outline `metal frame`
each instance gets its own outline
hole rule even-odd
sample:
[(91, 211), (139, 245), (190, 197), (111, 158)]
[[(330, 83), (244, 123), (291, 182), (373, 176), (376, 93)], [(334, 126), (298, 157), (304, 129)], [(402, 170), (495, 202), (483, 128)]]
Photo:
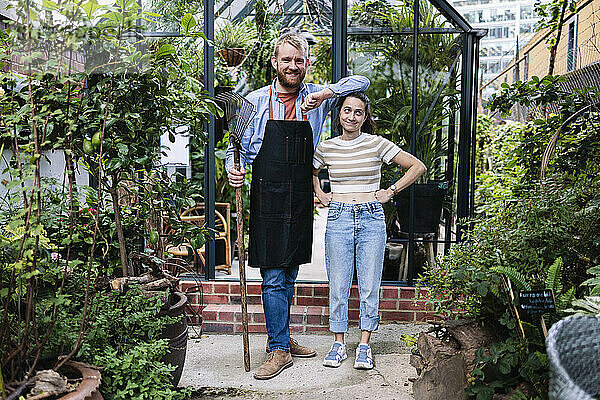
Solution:
[[(215, 203), (216, 199), (215, 190), (215, 119), (212, 114), (206, 127), (208, 134), (208, 140), (205, 146), (204, 168), (205, 208), (205, 217), (206, 225), (209, 231), (210, 240), (206, 242), (205, 247), (205, 279), (215, 279), (215, 246), (214, 235), (215, 221), (214, 217), (215, 213)], [(211, 97), (215, 96), (214, 85), (215, 74), (214, 67), (214, 46), (211, 44), (214, 39), (214, 21), (215, 17), (214, 8), (214, 0), (204, 0), (204, 23), (203, 30), (204, 34), (208, 40), (204, 44), (204, 80), (205, 88)]]
[[(450, 117), (448, 131), (448, 166), (445, 177), (450, 183), (454, 181), (455, 160), (457, 164), (457, 200), (456, 204), (457, 226), (457, 241), (462, 240), (461, 235), (467, 227), (462, 222), (473, 215), (474, 207), (474, 167), (476, 135), (476, 119), (474, 114), (477, 102), (479, 39), (487, 34), (487, 30), (473, 28), (450, 4), (447, 0), (413, 0), (414, 14), (413, 28), (398, 31), (382, 28), (356, 28), (347, 26), (348, 0), (332, 0), (332, 82), (337, 81), (347, 75), (347, 36), (396, 35), (413, 35), (412, 115), (411, 124), (411, 132), (412, 140), (410, 152), (415, 153), (417, 129), (417, 109), (419, 34), (460, 34), (462, 42), (460, 81), (461, 91), (457, 139), (456, 134), (456, 116), (454, 112)], [(214, 143), (215, 139), (214, 116), (206, 126), (208, 133), (208, 141), (205, 154), (205, 183), (206, 219), (210, 228), (214, 221), (208, 215), (214, 215), (215, 189), (214, 184)], [(456, 28), (437, 28), (419, 27), (419, 1), (429, 1)], [(414, 187), (410, 188), (410, 211), (411, 217), (408, 242), (409, 272), (408, 284), (412, 285), (415, 276), (414, 265), (414, 243), (426, 241), (415, 239), (414, 228)], [(214, 96), (214, 48), (205, 43), (205, 76), (206, 88), (210, 95)], [(204, 0), (204, 32), (208, 39), (214, 39), (214, 0)], [(296, 23), (306, 15), (296, 0), (284, 1), (285, 13), (290, 12), (284, 24)], [(215, 256), (214, 241), (208, 241), (206, 251), (206, 279), (214, 279)], [(445, 210), (443, 215), (446, 220), (446, 240), (434, 240), (435, 243), (444, 243), (445, 252), (452, 242), (450, 221), (452, 213)], [(234, 19), (240, 19), (250, 15), (255, 1), (251, 0)], [(226, 0), (217, 13), (219, 16), (231, 4), (233, 0)], [(455, 82), (457, 78), (455, 68), (451, 68), (451, 82)], [(458, 159), (453, 158), (458, 139)]]

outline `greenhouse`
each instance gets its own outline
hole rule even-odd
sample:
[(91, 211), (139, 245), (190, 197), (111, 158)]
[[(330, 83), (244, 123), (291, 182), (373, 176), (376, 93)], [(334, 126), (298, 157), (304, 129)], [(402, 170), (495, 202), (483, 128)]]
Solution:
[(594, 0), (558, 0), (550, 3), (514, 4), (523, 19), (537, 17), (535, 29), (516, 31), (516, 47), (505, 54), (513, 59), (490, 68), (491, 43), (506, 32), (499, 26), (518, 12), (488, 13), (489, 2), (504, 8), (504, 0), (142, 0), (0, 0), (0, 129), (1, 141), (0, 276), (0, 398), (215, 399), (364, 397), (367, 393), (394, 399), (592, 399), (600, 394), (600, 341), (600, 135), (598, 78), (600, 9)]

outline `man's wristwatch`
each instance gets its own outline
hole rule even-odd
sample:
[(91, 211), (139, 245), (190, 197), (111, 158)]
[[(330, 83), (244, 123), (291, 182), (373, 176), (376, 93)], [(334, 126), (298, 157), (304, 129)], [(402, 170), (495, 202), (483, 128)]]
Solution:
[(392, 190), (394, 196), (397, 192), (397, 188), (395, 184), (393, 184), (388, 188), (391, 190)]

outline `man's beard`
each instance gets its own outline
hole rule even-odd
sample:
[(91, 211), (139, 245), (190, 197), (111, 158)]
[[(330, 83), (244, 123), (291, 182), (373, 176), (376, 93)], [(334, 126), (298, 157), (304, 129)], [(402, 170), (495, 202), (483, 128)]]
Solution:
[(289, 89), (298, 89), (303, 81), (304, 77), (305, 77), (306, 73), (299, 73), (297, 81), (290, 81), (286, 76), (284, 72), (278, 69), (276, 71), (279, 84)]

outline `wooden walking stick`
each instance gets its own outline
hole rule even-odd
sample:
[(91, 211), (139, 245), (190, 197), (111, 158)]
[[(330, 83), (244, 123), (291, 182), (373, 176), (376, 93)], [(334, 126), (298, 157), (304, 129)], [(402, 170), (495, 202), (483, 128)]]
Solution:
[[(240, 158), (241, 138), (250, 121), (255, 114), (255, 110), (253, 105), (237, 93), (227, 92), (216, 96), (214, 99), (223, 104), (228, 128), (230, 141), (234, 146), (234, 168), (238, 171), (243, 172), (241, 166)], [(243, 335), (244, 367), (246, 372), (250, 371), (250, 360), (248, 330), (247, 297), (245, 269), (244, 229), (243, 226), (244, 216), (243, 211), (242, 188), (238, 187), (235, 191), (236, 197), (237, 246), (238, 250), (239, 270), (241, 299), (242, 321)]]
[[(237, 230), (237, 243), (239, 266), (240, 284), (243, 334), (244, 362), (245, 372), (250, 371), (250, 359), (249, 348), (248, 327), (246, 278), (245, 275), (245, 257), (243, 221), (244, 220), (243, 213), (242, 188), (238, 187), (235, 191), (236, 195), (236, 208)], [(236, 145), (234, 152), (234, 167), (236, 170), (241, 171), (239, 150)]]

